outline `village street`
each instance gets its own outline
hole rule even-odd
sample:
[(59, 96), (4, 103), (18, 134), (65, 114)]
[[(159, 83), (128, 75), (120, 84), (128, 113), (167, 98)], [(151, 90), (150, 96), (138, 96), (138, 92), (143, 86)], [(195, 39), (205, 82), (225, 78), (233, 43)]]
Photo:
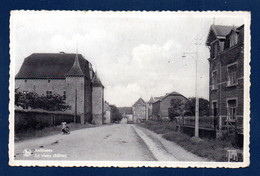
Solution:
[(105, 125), (103, 126), (72, 131), (70, 135), (64, 135), (60, 134), (41, 138), (28, 140), (15, 143), (15, 160), (83, 160), (126, 161), (201, 161), (205, 160), (188, 152), (179, 146), (162, 138), (161, 136), (150, 131), (142, 128), (137, 125), (129, 124), (114, 124), (112, 125)]

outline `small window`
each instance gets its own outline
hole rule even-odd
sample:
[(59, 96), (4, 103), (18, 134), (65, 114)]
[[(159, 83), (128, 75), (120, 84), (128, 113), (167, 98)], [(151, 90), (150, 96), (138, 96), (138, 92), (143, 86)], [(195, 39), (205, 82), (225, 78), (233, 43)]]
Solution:
[(228, 80), (227, 85), (229, 86), (236, 85), (237, 83), (237, 64), (233, 64), (233, 65), (227, 67), (228, 75), (227, 73), (228, 77)]
[(52, 91), (46, 91), (46, 94), (47, 98), (51, 98), (52, 96)]
[(50, 83), (50, 80), (48, 80), (48, 83)]
[(27, 80), (27, 79), (24, 80), (26, 84)]
[(66, 91), (63, 91), (63, 98), (66, 99)]
[(227, 116), (228, 114), (228, 119), (235, 120), (236, 118), (236, 112), (237, 102), (234, 98), (234, 100), (228, 100), (227, 103), (228, 113)]
[(217, 88), (217, 72), (218, 74), (217, 70), (216, 70), (212, 72), (212, 90), (216, 90)]

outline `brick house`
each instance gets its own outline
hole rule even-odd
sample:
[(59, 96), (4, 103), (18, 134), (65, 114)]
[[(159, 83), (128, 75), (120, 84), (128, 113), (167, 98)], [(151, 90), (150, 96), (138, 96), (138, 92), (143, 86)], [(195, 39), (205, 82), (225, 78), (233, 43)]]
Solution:
[(212, 25), (210, 28), (206, 42), (206, 44), (209, 48), (210, 52), (209, 65), (209, 100), (211, 108), (210, 115), (214, 117), (215, 121), (215, 129), (222, 129), (228, 125), (236, 125), (237, 129), (239, 127), (242, 134), (243, 114), (243, 80), (244, 44), (244, 25), (240, 26), (241, 27)]
[(169, 118), (168, 110), (170, 106), (171, 100), (174, 99), (180, 99), (184, 105), (188, 100), (188, 99), (182, 95), (177, 92), (173, 91), (175, 92), (168, 93), (164, 96), (158, 97), (153, 98), (155, 99), (154, 103), (152, 103), (152, 118), (155, 120), (168, 120)]
[(133, 109), (133, 119), (134, 123), (137, 123), (143, 121), (148, 120), (148, 110), (146, 102), (141, 98), (139, 98), (134, 104), (132, 107)]
[(148, 111), (148, 119), (152, 119), (152, 105), (154, 102), (155, 101), (153, 97), (152, 96), (148, 102), (147, 101)]
[(63, 95), (66, 103), (71, 107), (65, 111), (70, 114), (77, 114), (80, 118), (80, 122), (83, 124), (90, 121), (98, 115), (102, 114), (103, 110), (103, 90), (104, 88), (100, 80), (97, 75), (93, 70), (91, 64), (80, 54), (70, 54), (62, 52), (60, 53), (35, 53), (25, 58), (23, 63), (19, 71), (15, 77), (15, 88), (23, 92), (33, 92), (42, 95), (51, 96), (55, 94)]

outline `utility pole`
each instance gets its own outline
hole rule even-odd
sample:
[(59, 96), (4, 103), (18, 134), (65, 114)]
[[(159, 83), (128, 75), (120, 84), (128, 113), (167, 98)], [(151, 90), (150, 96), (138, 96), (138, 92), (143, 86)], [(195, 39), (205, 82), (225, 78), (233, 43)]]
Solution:
[(195, 76), (196, 76), (195, 81), (195, 137), (199, 137), (199, 106), (198, 89), (198, 78), (197, 80), (198, 72), (197, 74), (198, 70), (198, 45), (202, 44), (200, 42), (201, 39), (200, 39), (197, 34), (197, 37), (195, 39), (195, 43), (194, 43), (196, 46), (196, 52), (184, 52), (182, 57), (186, 57), (187, 54), (192, 55), (194, 56), (195, 54), (195, 67), (196, 71)]
[(75, 89), (75, 106), (74, 119), (74, 123), (76, 123), (77, 109), (77, 89)]
[(196, 100), (195, 107), (195, 137), (199, 137), (199, 105), (198, 90), (198, 72), (197, 74), (198, 70), (198, 45), (200, 45), (198, 35), (195, 40), (196, 42), (195, 41), (196, 49), (196, 73), (195, 88), (195, 102)]

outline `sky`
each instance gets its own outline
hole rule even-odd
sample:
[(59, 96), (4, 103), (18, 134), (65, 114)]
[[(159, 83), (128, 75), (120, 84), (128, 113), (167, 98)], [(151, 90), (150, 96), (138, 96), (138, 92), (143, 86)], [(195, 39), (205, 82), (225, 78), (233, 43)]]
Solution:
[[(195, 97), (195, 72), (196, 50), (195, 39), (199, 38), (198, 53), (198, 96), (208, 99), (209, 95), (209, 64), (207, 59), (209, 58), (209, 50), (205, 45), (205, 43), (209, 30), (211, 24), (222, 25), (239, 26), (244, 24), (244, 16), (237, 13), (215, 13), (147, 12), (73, 12), (59, 11), (61, 12), (49, 11), (16, 11), (11, 14), (10, 26), (11, 42), (11, 62), (14, 62), (15, 68), (15, 75), (19, 71), (24, 59), (33, 53), (57, 53), (61, 52), (70, 53), (76, 53), (78, 45), (78, 53), (82, 54), (92, 65), (94, 69), (98, 74), (105, 87), (104, 94), (106, 101), (119, 107), (126, 106), (132, 106), (140, 97), (147, 101), (152, 97), (162, 96), (173, 91), (179, 92), (187, 97)], [(184, 55), (187, 52), (192, 53)]]

